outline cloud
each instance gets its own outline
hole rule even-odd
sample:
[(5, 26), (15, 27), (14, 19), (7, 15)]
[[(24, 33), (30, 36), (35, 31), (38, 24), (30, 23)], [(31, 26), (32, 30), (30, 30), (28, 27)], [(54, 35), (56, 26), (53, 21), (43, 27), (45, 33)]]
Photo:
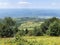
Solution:
[(0, 8), (8, 8), (10, 4), (6, 2), (0, 2)]
[(23, 2), (18, 2), (17, 5), (21, 7), (26, 7), (31, 6), (32, 3), (28, 2), (21, 1)]
[(33, 4), (29, 2), (18, 2), (18, 4), (24, 4), (22, 5), (27, 4)]
[(58, 9), (59, 8), (60, 10), (60, 3), (55, 2), (45, 3), (36, 3), (38, 4), (34, 3), (36, 4), (26, 1), (22, 0), (24, 1), (14, 2), (16, 3), (8, 2), (0, 2), (0, 8), (36, 8), (49, 9)]
[(3, 5), (7, 5), (9, 3), (3, 2), (5, 3), (0, 2), (0, 6)]
[(0, 8), (26, 8), (30, 7), (32, 3), (28, 2), (21, 1), (21, 2), (12, 3), (4, 2), (0, 2)]

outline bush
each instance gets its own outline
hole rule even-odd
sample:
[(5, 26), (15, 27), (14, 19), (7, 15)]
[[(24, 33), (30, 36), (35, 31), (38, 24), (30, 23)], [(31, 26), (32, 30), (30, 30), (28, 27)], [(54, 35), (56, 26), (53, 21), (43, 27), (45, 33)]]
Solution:
[(41, 29), (39, 28), (41, 27), (35, 27), (34, 30), (34, 35), (37, 36), (43, 36), (43, 33)]

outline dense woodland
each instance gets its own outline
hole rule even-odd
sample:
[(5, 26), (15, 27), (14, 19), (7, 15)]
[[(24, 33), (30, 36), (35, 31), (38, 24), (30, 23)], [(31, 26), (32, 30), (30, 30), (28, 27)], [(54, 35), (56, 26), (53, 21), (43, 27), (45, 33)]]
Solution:
[[(2, 19), (0, 19), (0, 37), (4, 37), (5, 38), (5, 37), (13, 37), (17, 35), (20, 35), (20, 36), (45, 36), (45, 35), (48, 35), (48, 36), (60, 36), (60, 19), (56, 18), (57, 17), (49, 18), (49, 19), (40, 19), (40, 18), (28, 18), (28, 17), (27, 18), (18, 18), (18, 19), (14, 19), (10, 17), (7, 17)], [(21, 26), (21, 24), (26, 23), (27, 21), (33, 22), (33, 23), (38, 23), (37, 25), (39, 25), (39, 26), (34, 26), (32, 30), (29, 30), (28, 28), (25, 28), (25, 29), (20, 29), (20, 27), (19, 26)], [(38, 22), (43, 22), (43, 23), (41, 23), (41, 25), (40, 26)], [(27, 18), (28, 18), (28, 19)], [(31, 25), (32, 25), (32, 24)], [(19, 28), (18, 27), (19, 27)]]

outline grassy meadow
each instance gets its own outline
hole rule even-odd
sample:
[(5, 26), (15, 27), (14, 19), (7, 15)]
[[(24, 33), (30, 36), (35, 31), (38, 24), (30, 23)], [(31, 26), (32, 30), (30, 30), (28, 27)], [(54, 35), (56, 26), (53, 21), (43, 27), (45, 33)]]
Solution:
[(28, 29), (29, 30), (34, 30), (34, 27), (38, 27), (44, 22), (36, 22), (38, 23), (34, 22), (28, 21), (27, 22), (22, 24), (17, 28), (20, 30)]
[[(25, 40), (24, 44), (19, 44), (22, 45), (60, 45), (60, 37), (55, 37), (43, 36), (37, 36), (39, 37), (31, 36), (23, 36), (24, 41)], [(14, 43), (15, 42), (10, 42), (14, 39), (10, 38), (0, 38), (0, 45), (17, 45), (18, 42)], [(19, 43), (20, 43), (20, 42), (19, 41)]]

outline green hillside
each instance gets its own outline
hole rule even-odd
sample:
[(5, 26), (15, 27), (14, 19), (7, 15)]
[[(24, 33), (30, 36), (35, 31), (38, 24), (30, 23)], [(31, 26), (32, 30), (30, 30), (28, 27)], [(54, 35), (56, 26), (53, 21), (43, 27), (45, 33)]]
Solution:
[(22, 25), (18, 27), (18, 29), (23, 30), (25, 29), (32, 30), (35, 28), (33, 27), (38, 27), (44, 22), (34, 22), (28, 21), (26, 22), (22, 24), (20, 24)]
[(38, 23), (43, 22), (47, 19), (42, 18), (38, 18), (37, 16), (37, 18), (33, 17), (24, 17), (20, 18), (14, 18), (14, 19), (19, 27), (20, 25), (21, 24), (31, 22), (35, 24), (35, 22)]

